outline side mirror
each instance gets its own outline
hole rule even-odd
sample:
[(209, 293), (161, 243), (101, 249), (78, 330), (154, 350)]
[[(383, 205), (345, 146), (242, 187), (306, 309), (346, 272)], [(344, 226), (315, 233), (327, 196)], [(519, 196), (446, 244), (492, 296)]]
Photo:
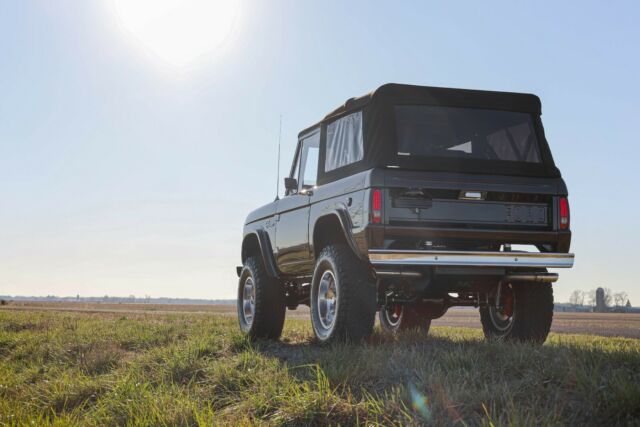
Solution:
[(298, 186), (297, 180), (295, 178), (285, 177), (284, 179), (285, 189), (289, 192), (297, 190)]

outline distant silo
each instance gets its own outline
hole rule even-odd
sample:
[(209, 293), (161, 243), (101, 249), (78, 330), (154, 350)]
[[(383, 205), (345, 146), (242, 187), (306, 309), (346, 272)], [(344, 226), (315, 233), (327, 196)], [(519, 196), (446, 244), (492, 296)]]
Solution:
[(595, 312), (606, 312), (607, 308), (605, 302), (605, 292), (603, 288), (599, 286), (596, 291), (596, 305), (594, 309)]

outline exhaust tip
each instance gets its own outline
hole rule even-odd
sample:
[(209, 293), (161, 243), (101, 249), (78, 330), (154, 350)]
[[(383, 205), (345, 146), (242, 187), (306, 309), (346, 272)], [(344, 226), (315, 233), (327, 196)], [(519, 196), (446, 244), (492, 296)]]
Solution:
[(552, 283), (557, 281), (559, 277), (558, 273), (510, 273), (505, 275), (503, 279), (505, 281), (524, 281), (529, 282), (548, 283)]

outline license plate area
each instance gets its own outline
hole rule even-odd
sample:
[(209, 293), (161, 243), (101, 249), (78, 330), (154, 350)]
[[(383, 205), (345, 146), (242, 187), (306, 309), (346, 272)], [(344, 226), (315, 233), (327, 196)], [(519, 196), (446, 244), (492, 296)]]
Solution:
[(389, 217), (390, 223), (397, 223), (411, 221), (417, 221), (425, 223), (465, 226), (472, 224), (484, 225), (488, 226), (505, 225), (512, 227), (531, 228), (537, 229), (550, 227), (549, 213), (547, 204), (527, 203), (510, 203), (491, 201), (469, 200), (451, 200), (433, 199), (420, 203), (414, 200), (410, 203), (394, 203), (390, 208)]
[(547, 217), (547, 206), (524, 204), (512, 204), (506, 206), (505, 215), (505, 221), (508, 223), (519, 224), (517, 223), (536, 225), (547, 225), (549, 221)]

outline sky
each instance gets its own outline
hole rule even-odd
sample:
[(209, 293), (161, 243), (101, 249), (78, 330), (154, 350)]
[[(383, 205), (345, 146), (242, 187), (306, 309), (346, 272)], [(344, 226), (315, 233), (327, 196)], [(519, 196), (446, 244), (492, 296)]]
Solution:
[[(197, 13), (193, 26), (164, 22), (165, 31), (142, 33), (140, 17), (114, 1), (0, 1), (0, 295), (164, 296), (194, 298), (235, 298), (243, 221), (249, 211), (275, 198), (279, 120), (282, 115), (282, 177), (290, 167), (298, 131), (314, 123), (350, 97), (363, 94), (386, 82), (534, 93), (541, 97), (546, 136), (569, 189), (575, 268), (560, 271), (560, 281), (554, 286), (556, 301), (567, 301), (573, 289), (591, 290), (599, 286), (627, 292), (633, 305), (640, 305), (640, 285), (635, 267), (640, 229), (639, 167), (640, 103), (640, 2), (517, 2), (251, 1), (218, 0), (221, 8)], [(153, 15), (152, 1), (145, 8)]]

